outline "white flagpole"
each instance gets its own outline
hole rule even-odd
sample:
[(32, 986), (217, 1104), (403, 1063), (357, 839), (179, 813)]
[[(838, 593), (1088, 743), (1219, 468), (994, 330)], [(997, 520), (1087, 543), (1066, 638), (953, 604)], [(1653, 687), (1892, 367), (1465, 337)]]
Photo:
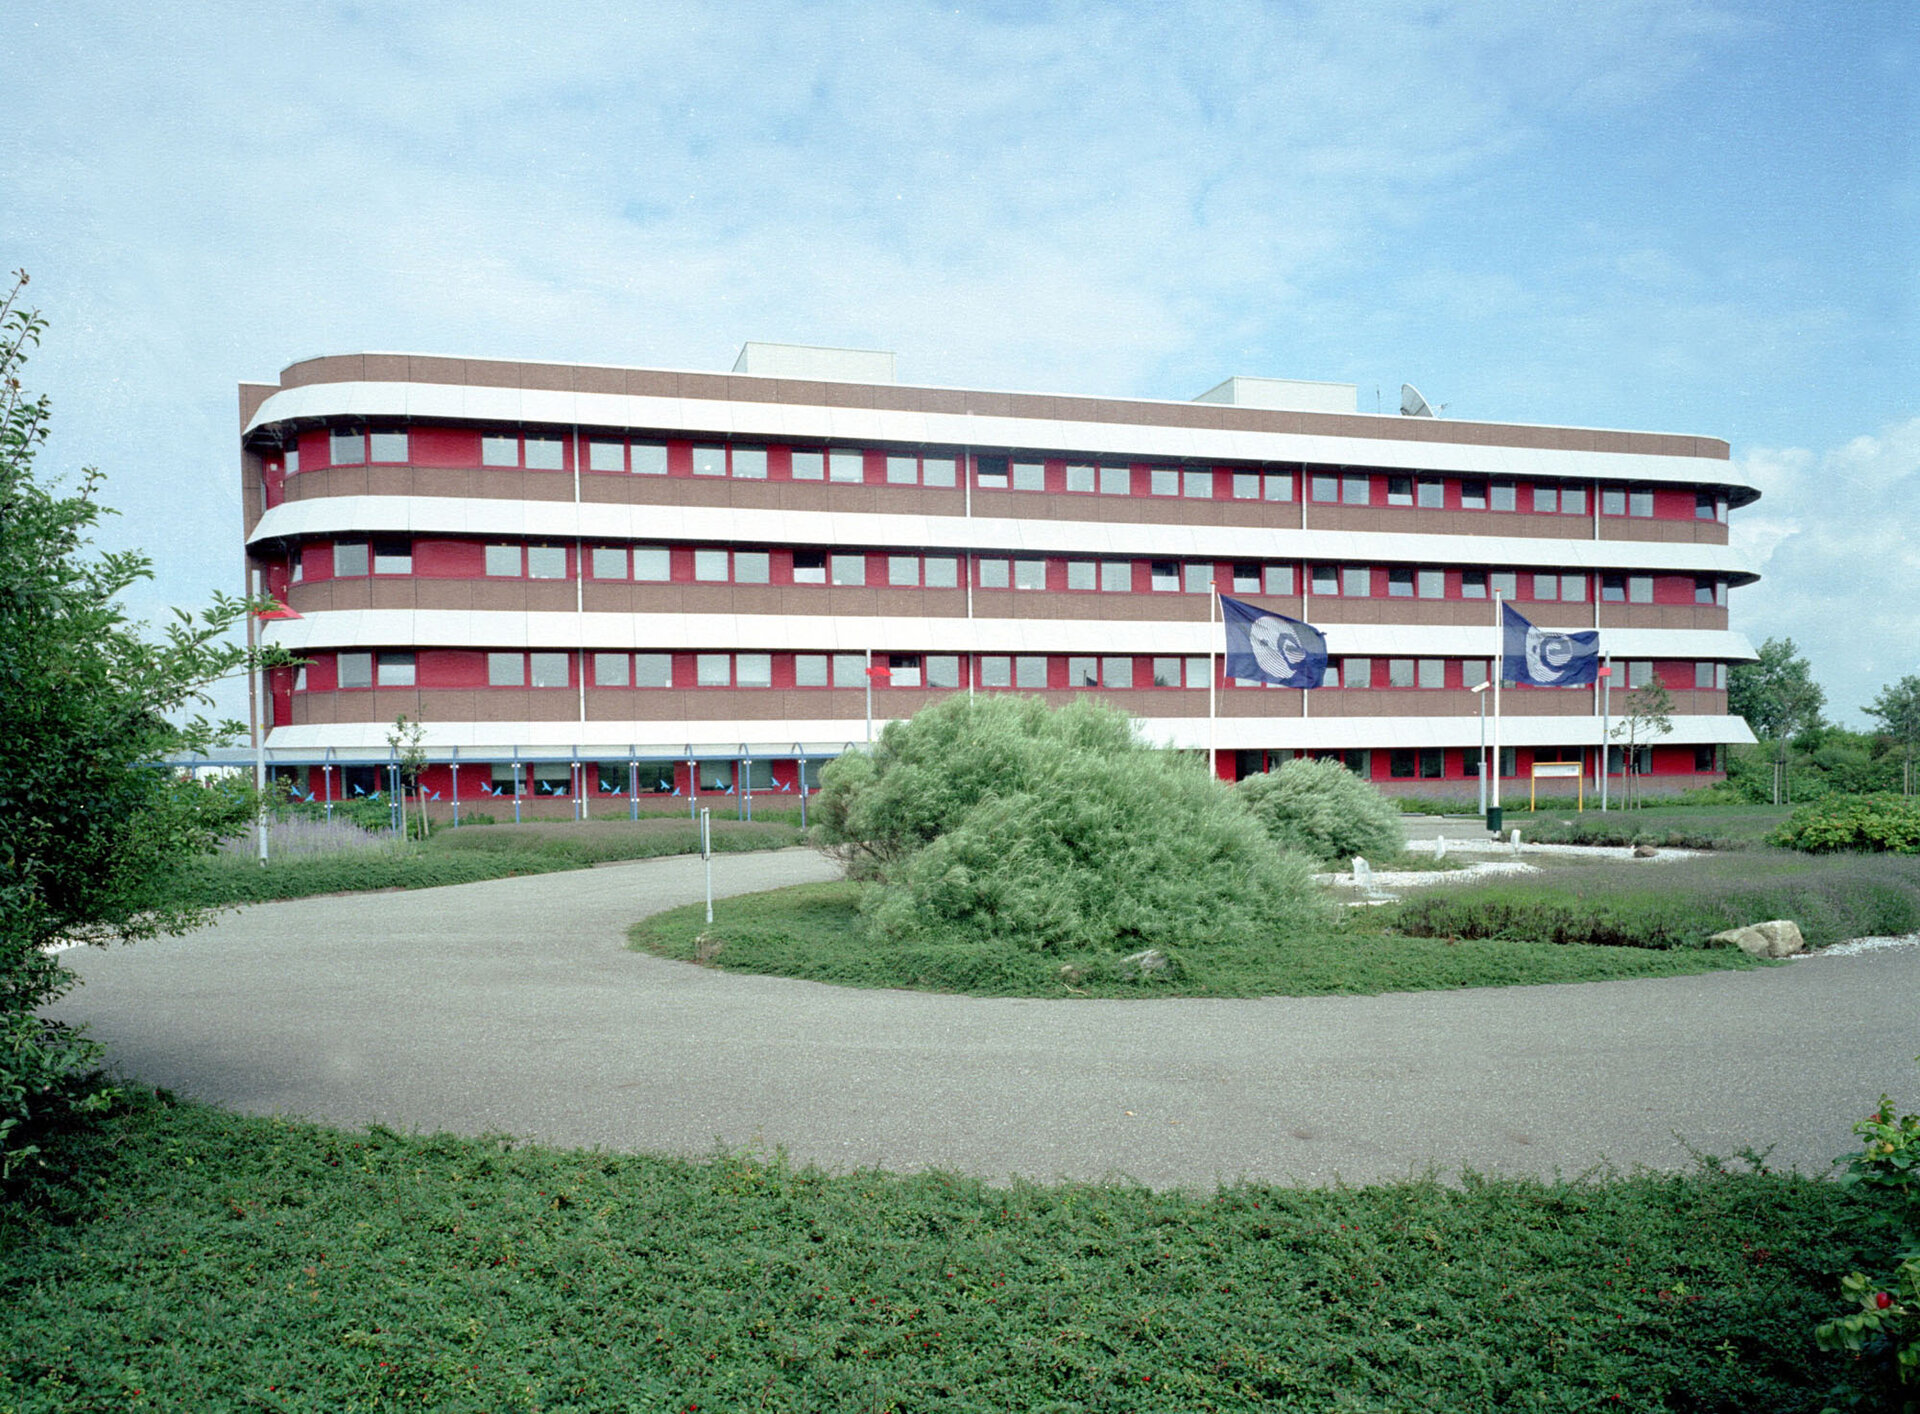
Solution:
[(1504, 675), (1504, 619), (1502, 598), (1497, 591), (1494, 595), (1494, 609), (1496, 633), (1496, 651), (1491, 663), (1494, 704), (1493, 723), (1493, 745), (1489, 767), (1491, 778), (1491, 804), (1488, 812), (1487, 827), (1497, 835), (1500, 829), (1502, 817), (1500, 799), (1500, 765), (1501, 681)]
[(1216, 726), (1218, 673), (1215, 663), (1216, 646), (1219, 636), (1213, 632), (1219, 607), (1219, 595), (1216, 581), (1210, 580), (1209, 655), (1209, 726), (1207, 770), (1210, 775), (1217, 777), (1216, 746)]

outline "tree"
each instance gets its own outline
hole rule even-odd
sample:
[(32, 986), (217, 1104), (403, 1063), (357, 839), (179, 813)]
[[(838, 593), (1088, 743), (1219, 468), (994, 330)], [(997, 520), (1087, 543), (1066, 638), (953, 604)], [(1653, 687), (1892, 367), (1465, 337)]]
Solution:
[(407, 802), (410, 794), (417, 795), (420, 821), (419, 835), (424, 839), (428, 832), (425, 796), (420, 783), (427, 761), (423, 743), (424, 729), (422, 723), (410, 719), (403, 713), (396, 718), (394, 730), (388, 734), (388, 743), (395, 754), (401, 785), (399, 795), (401, 840), (408, 839)]
[(1670, 733), (1673, 697), (1660, 678), (1655, 674), (1643, 685), (1632, 690), (1625, 699), (1622, 719), (1611, 731), (1613, 738), (1624, 742), (1626, 759), (1627, 809), (1639, 804), (1638, 774), (1636, 760), (1638, 747)]
[(1903, 748), (1902, 795), (1915, 794), (1914, 752), (1916, 744), (1920, 744), (1920, 675), (1910, 674), (1882, 690), (1878, 696), (1864, 708), (1866, 714), (1879, 722), (1882, 730)]
[(201, 787), (157, 766), (170, 753), (204, 748), (239, 729), (239, 723), (212, 724), (203, 715), (206, 684), (244, 665), (246, 652), (225, 637), (249, 605), (224, 595), (198, 617), (179, 611), (156, 640), (128, 621), (115, 601), (129, 586), (151, 574), (150, 562), (136, 552), (95, 552), (90, 539), (104, 511), (96, 498), (101, 477), (88, 468), (71, 489), (38, 481), (34, 462), (48, 435), (49, 401), (22, 392), (21, 371), (45, 324), (19, 302), (28, 278), (18, 271), (0, 304), (0, 1178), (33, 1156), (32, 1130), (68, 1105), (85, 1105), (88, 1092), (78, 1078), (98, 1056), (97, 1048), (72, 1031), (38, 1020), (35, 1011), (66, 991), (76, 980), (46, 949), (57, 940), (101, 944), (185, 931), (202, 916), (169, 900), (165, 884), (174, 862), (243, 824), (251, 807), (245, 792)]
[(1774, 803), (1790, 796), (1786, 768), (1790, 739), (1821, 724), (1826, 693), (1812, 680), (1810, 664), (1799, 653), (1792, 639), (1766, 639), (1755, 662), (1736, 665), (1729, 675), (1728, 710), (1744, 718), (1759, 738), (1773, 745), (1775, 762)]

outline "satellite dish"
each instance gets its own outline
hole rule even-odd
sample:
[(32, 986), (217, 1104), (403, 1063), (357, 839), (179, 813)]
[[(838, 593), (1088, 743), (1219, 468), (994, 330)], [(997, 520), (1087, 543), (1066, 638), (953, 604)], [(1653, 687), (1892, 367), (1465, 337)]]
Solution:
[(1436, 417), (1437, 413), (1413, 385), (1403, 382), (1400, 411), (1402, 416), (1423, 417)]

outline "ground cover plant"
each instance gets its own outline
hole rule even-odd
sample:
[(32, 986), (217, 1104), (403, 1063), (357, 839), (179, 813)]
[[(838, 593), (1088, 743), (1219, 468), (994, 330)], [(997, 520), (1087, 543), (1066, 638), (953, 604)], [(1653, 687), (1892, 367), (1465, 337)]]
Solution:
[(1783, 847), (1808, 852), (1855, 851), (1920, 854), (1920, 799), (1882, 793), (1870, 795), (1830, 795), (1814, 804), (1800, 808), (1769, 837), (1770, 842)]
[(1898, 935), (1920, 930), (1920, 859), (1886, 856), (1811, 856), (1755, 848), (1730, 855), (1659, 861), (1618, 861), (1558, 868), (1548, 856), (1534, 856), (1541, 873), (1438, 884), (1402, 901), (1386, 922), (1410, 935), (1429, 938), (1524, 939), (1565, 944), (1601, 944), (1657, 950), (1704, 950), (1713, 933), (1775, 918), (1794, 919), (1810, 946), (1817, 947), (1855, 937)]
[[(264, 869), (243, 842), (241, 853), (191, 858), (176, 865), (167, 883), (170, 897), (185, 906), (214, 907), (343, 892), (393, 888), (422, 888), (584, 868), (597, 864), (698, 852), (698, 827), (683, 815), (626, 820), (547, 822), (440, 829), (426, 839), (402, 843), (387, 832), (364, 832), (359, 844), (317, 853), (273, 853)], [(717, 852), (735, 852), (784, 848), (801, 842), (800, 830), (785, 821), (712, 821), (712, 845)], [(327, 833), (355, 827), (341, 823)]]
[(0, 1210), (0, 1407), (12, 1410), (796, 1410), (1558, 1410), (1817, 1411), (1855, 1364), (1816, 1348), (1813, 1328), (1834, 1309), (1839, 1273), (1884, 1259), (1853, 1191), (1827, 1182), (1706, 1161), (1692, 1172), (1544, 1182), (1488, 1179), (1303, 1190), (1243, 1184), (1202, 1196), (1109, 1183), (997, 1187), (954, 1175), (820, 1174), (766, 1155), (724, 1155), (702, 1162), (537, 1148), (497, 1140), (350, 1132), (146, 1098), (71, 1139), (60, 1160), (70, 1184)]
[(823, 770), (817, 838), (862, 884), (861, 907), (867, 933), (894, 945), (963, 942), (1044, 952), (1119, 952), (1205, 948), (1250, 935), (1281, 936), (1325, 925), (1331, 913), (1303, 857), (1277, 849), (1234, 791), (1182, 756), (1145, 745), (1124, 713), (1084, 699), (1056, 710), (1035, 697), (955, 695), (885, 729), (872, 751), (848, 753)]
[(1502, 833), (1518, 828), (1524, 841), (1612, 846), (1649, 845), (1657, 847), (1717, 850), (1731, 850), (1761, 846), (1790, 813), (1787, 807), (1729, 802), (1723, 798), (1696, 802), (1658, 802), (1629, 811), (1613, 808), (1601, 813), (1590, 799), (1584, 811), (1576, 810), (1576, 801), (1542, 801), (1537, 811), (1506, 809)]
[(1293, 759), (1240, 782), (1235, 792), (1278, 845), (1327, 862), (1351, 860), (1355, 855), (1375, 859), (1400, 853), (1406, 843), (1397, 808), (1374, 787), (1334, 760)]
[(863, 928), (857, 884), (831, 883), (800, 886), (718, 901), (712, 926), (705, 923), (703, 905), (673, 910), (644, 919), (630, 929), (631, 946), (664, 956), (746, 973), (778, 975), (848, 986), (933, 990), (984, 996), (1071, 997), (1203, 997), (1300, 996), (1591, 981), (1687, 974), (1760, 965), (1735, 948), (1658, 951), (1633, 947), (1564, 947), (1530, 939), (1457, 940), (1406, 936), (1389, 931), (1383, 909), (1358, 910), (1337, 926), (1275, 938), (1261, 933), (1200, 948), (1169, 950), (1163, 967), (1148, 972), (1109, 949), (1066, 949), (1043, 953), (1013, 945), (990, 946), (971, 939), (873, 939)]

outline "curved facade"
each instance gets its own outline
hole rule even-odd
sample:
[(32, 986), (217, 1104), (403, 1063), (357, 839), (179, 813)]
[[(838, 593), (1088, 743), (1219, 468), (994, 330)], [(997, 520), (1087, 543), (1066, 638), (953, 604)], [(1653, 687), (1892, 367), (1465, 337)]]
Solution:
[[(1258, 385), (1262, 406), (1061, 397), (773, 376), (524, 364), (366, 354), (295, 363), (276, 385), (241, 385), (248, 555), (262, 585), (302, 616), (264, 630), (307, 662), (271, 675), (269, 756), (333, 799), (377, 787), (397, 714), (425, 722), (429, 786), (445, 802), (515, 794), (600, 814), (648, 795), (804, 791), (812, 768), (880, 723), (954, 690), (1101, 694), (1170, 746), (1216, 750), (1216, 770), (1231, 777), (1298, 753), (1338, 753), (1389, 790), (1473, 793), (1480, 735), (1478, 683), (1494, 650), (1493, 595), (1545, 627), (1600, 630), (1621, 689), (1657, 674), (1675, 695), (1674, 730), (1635, 763), (1671, 787), (1717, 778), (1720, 747), (1752, 738), (1725, 706), (1726, 667), (1753, 652), (1727, 625), (1727, 593), (1756, 576), (1728, 547), (1727, 516), (1758, 494), (1732, 471), (1725, 442), (1689, 436), (1457, 422), (1325, 410), (1341, 385)], [(1210, 585), (1322, 627), (1334, 665), (1327, 686), (1310, 694), (1220, 680), (1209, 724)], [(1523, 785), (1538, 761), (1576, 761), (1594, 778), (1604, 736), (1595, 689), (1525, 689), (1505, 695), (1503, 774)]]

